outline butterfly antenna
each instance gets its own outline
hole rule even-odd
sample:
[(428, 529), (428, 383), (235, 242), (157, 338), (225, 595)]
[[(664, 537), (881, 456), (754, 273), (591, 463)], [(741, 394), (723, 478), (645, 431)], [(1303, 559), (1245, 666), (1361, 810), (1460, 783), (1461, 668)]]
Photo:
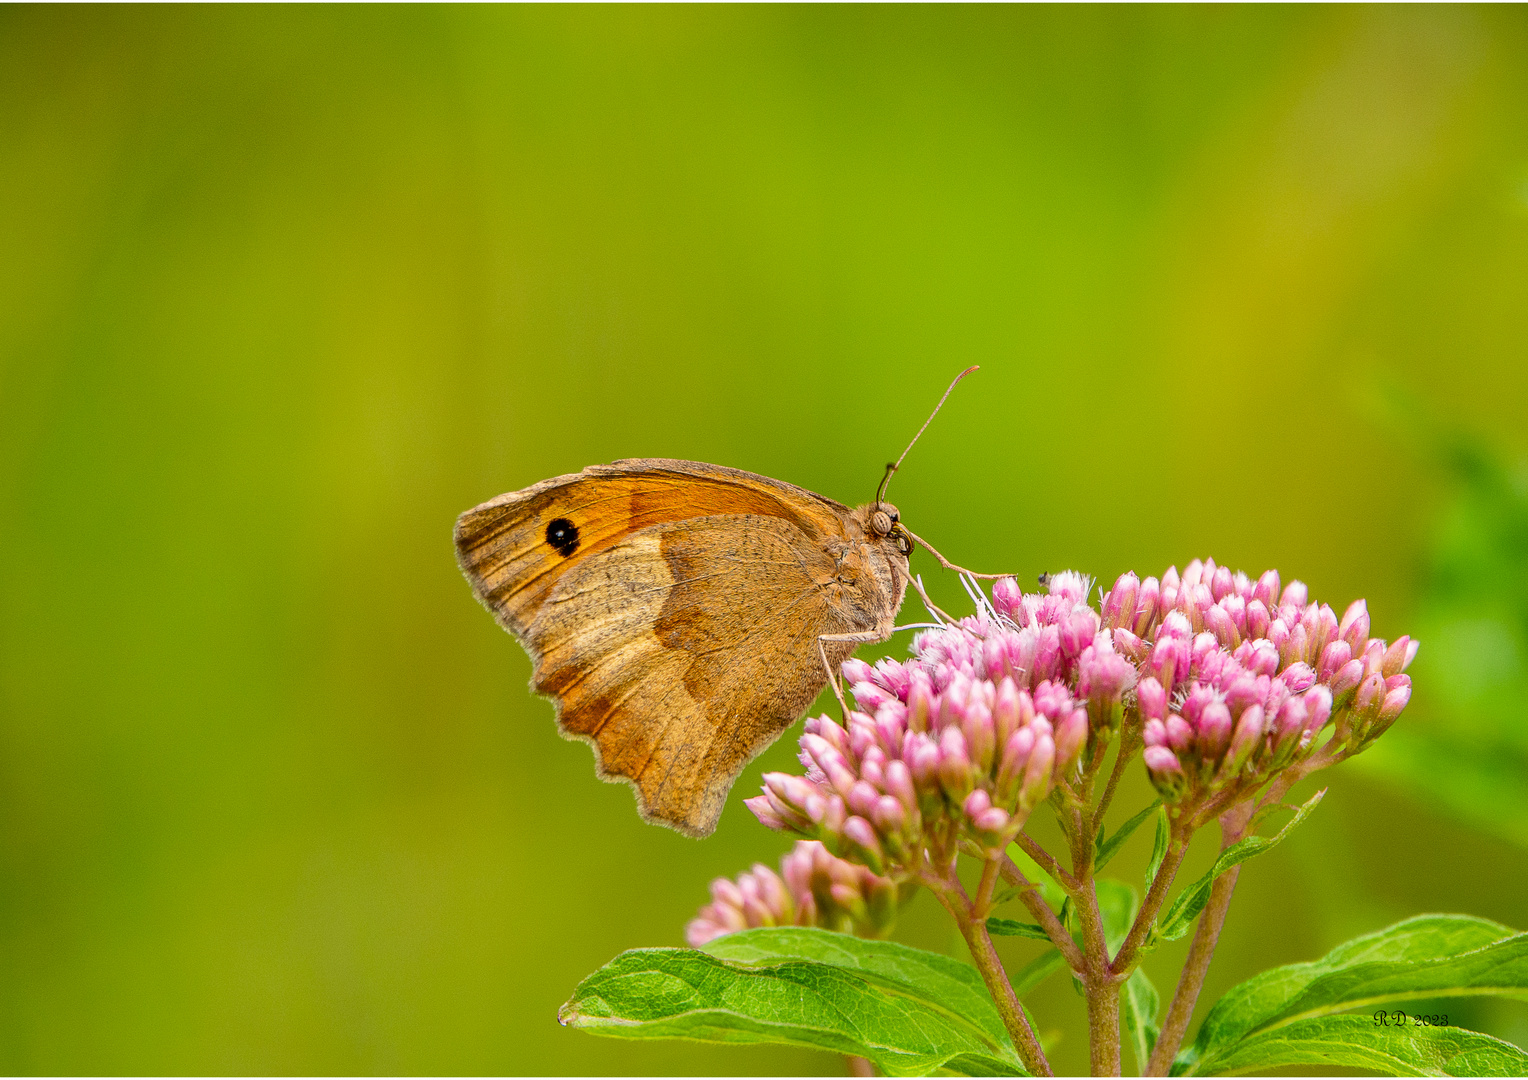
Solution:
[(902, 462), (940, 410), (954, 388), (963, 378), (979, 369), (979, 365), (973, 365), (956, 376), (944, 393), (933, 411), (897, 460), (887, 465), (885, 473), (876, 493), (875, 504), (878, 509), (882, 504), (885, 492), (894, 473), (899, 469)]

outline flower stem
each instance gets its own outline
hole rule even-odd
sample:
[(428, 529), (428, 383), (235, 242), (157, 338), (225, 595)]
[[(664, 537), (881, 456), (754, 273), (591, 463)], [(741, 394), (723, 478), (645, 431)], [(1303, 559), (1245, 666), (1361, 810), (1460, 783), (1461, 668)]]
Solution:
[(1138, 952), (1158, 914), (1177, 871), (1188, 849), (1188, 836), (1186, 832), (1175, 827), (1171, 836), (1163, 860), (1131, 927), (1114, 958), (1111, 969), (1116, 976), (1127, 977), (1133, 970), (1138, 959)]
[[(1212, 885), (1210, 896), (1201, 917), (1175, 993), (1144, 1074), (1149, 1077), (1167, 1075), (1184, 1039), (1225, 921), (1241, 868), (1237, 865), (1216, 878)], [(1253, 810), (1252, 802), (1244, 802), (1221, 817), (1222, 851), (1238, 841), (1245, 831)]]
[(1075, 942), (1055, 914), (1039, 894), (1038, 886), (1028, 881), (1013, 861), (1004, 855), (1000, 867), (1004, 880), (1021, 890), (1019, 898), (1045, 931), (1072, 971), (1080, 973), (1084, 968), (1084, 960)]
[(1034, 1075), (1050, 1076), (1054, 1074), (1031, 1028), (993, 945), (983, 920), (973, 918), (969, 903), (957, 884), (953, 889), (940, 889), (936, 894), (955, 919), (1017, 1051), (1026, 1068)]
[(1108, 978), (1095, 983), (1091, 981), (1087, 988), (1087, 1001), (1090, 1037), (1090, 1071), (1093, 1076), (1121, 1076), (1120, 1005), (1120, 985)]

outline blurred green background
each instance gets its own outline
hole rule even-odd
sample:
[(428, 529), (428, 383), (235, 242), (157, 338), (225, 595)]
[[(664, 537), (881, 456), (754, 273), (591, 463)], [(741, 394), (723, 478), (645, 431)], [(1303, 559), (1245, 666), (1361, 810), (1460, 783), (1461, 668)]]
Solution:
[[(819, 1053), (608, 1041), (557, 1027), (554, 1012), (580, 978), (626, 947), (676, 943), (711, 879), (786, 850), (740, 806), (764, 768), (791, 767), (790, 734), (743, 776), (715, 836), (701, 843), (639, 822), (628, 789), (597, 783), (586, 747), (559, 739), (520, 649), (472, 599), (452, 560), (452, 519), (482, 499), (596, 462), (646, 454), (723, 462), (861, 503), (958, 369), (979, 362), (891, 489), (909, 523), (959, 562), (987, 569), (1157, 573), (1201, 554), (1255, 572), (1274, 565), (1338, 608), (1366, 595), (1378, 635), (1423, 637), (1414, 704), (1380, 748), (1335, 772), (1323, 806), (1281, 849), (1247, 867), (1203, 1002), (1266, 965), (1313, 958), (1343, 939), (1419, 911), (1466, 911), (1528, 928), (1528, 25), (1523, 8), (5, 8), (0, 11), (0, 1073), (834, 1073), (842, 1062)], [(1062, 1070), (1086, 1068), (1083, 1002), (1059, 976), (1030, 999)], [(1454, 1002), (1456, 1019), (1528, 1044), (1526, 1008)], [(902, 940), (956, 952), (957, 941), (926, 896), (905, 917)], [(1166, 997), (1188, 940), (1147, 961)], [(918, 555), (936, 597), (964, 604), (956, 582)], [(1147, 859), (1148, 829), (1114, 866), (1135, 881)], [(1136, 774), (1116, 816), (1148, 799)], [(1004, 955), (1021, 964), (1035, 943), (1006, 941)]]

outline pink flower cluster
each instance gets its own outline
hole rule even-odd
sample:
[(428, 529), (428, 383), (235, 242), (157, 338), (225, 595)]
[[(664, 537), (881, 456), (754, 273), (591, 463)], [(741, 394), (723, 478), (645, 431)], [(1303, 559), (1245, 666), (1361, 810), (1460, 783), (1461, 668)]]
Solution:
[(817, 926), (867, 937), (883, 937), (891, 930), (898, 907), (897, 885), (861, 866), (834, 857), (819, 842), (801, 841), (781, 860), (780, 874), (759, 863), (733, 880), (718, 877), (711, 885), (712, 903), (702, 908), (686, 928), (686, 941), (697, 948), (716, 937), (741, 930), (769, 926)]
[(1404, 636), (1393, 644), (1369, 637), (1370, 624), (1364, 600), (1355, 601), (1340, 621), (1329, 606), (1309, 602), (1306, 586), (1298, 580), (1281, 589), (1279, 575), (1271, 570), (1255, 581), (1209, 561), (1194, 561), (1180, 577), (1174, 567), (1159, 579), (1123, 575), (1103, 602), (1103, 621), (1118, 651), (1136, 662), (1142, 675), (1136, 690), (1136, 706), (1143, 721), (1144, 759), (1153, 782), (1170, 802), (1196, 791), (1219, 791), (1241, 780), (1263, 777), (1314, 750), (1319, 732), (1335, 717), (1339, 744), (1355, 753), (1389, 727), (1410, 699), (1410, 679), (1402, 673), (1417, 652), (1417, 643)]
[(800, 746), (807, 775), (766, 774), (763, 794), (746, 803), (766, 826), (821, 840), (831, 851), (895, 878), (915, 875), (929, 852), (951, 856), (962, 841), (989, 853), (1001, 852), (1023, 826), (1029, 814), (1073, 768), (1095, 727), (1118, 723), (1124, 694), (1136, 680), (1134, 666), (1114, 649), (1110, 635), (1100, 632), (1100, 615), (1086, 604), (1087, 580), (1068, 573), (1051, 579), (1048, 594), (1023, 596), (1009, 578), (999, 582), (992, 606), (982, 614), (916, 636), (911, 661), (845, 662), (842, 669), (859, 707), (842, 727), (826, 717), (809, 719)]

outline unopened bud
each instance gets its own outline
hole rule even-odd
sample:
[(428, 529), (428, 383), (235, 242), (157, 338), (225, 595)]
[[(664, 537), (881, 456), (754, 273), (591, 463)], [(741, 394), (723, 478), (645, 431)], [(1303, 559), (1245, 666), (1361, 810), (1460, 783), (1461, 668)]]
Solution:
[(1178, 758), (1170, 749), (1159, 745), (1145, 748), (1143, 759), (1154, 785), (1167, 801), (1174, 801), (1181, 795), (1186, 785), (1186, 778)]
[(1103, 624), (1110, 628), (1133, 626), (1136, 602), (1140, 587), (1139, 578), (1132, 572), (1127, 572), (1119, 577), (1103, 605)]
[(1055, 747), (1050, 737), (1040, 737), (1037, 741), (1026, 765), (1018, 804), (1023, 811), (1031, 809), (1049, 794), (1052, 784), (1052, 768), (1055, 756)]
[(1280, 607), (1288, 605), (1303, 609), (1308, 604), (1308, 590), (1306, 585), (1298, 580), (1293, 580), (1285, 588), (1280, 598)]
[(1400, 674), (1409, 664), (1410, 659), (1415, 655), (1411, 640), (1408, 636), (1403, 636), (1387, 647), (1382, 660), (1382, 673), (1388, 677)]
[(1014, 612), (1018, 610), (1022, 597), (1022, 592), (1014, 578), (1010, 577), (1005, 577), (997, 580), (994, 584), (992, 590), (993, 605), (998, 614), (1009, 618), (1013, 617)]
[(1342, 640), (1347, 642), (1355, 655), (1362, 653), (1366, 646), (1370, 628), (1370, 620), (1364, 599), (1358, 599), (1351, 604), (1345, 613), (1339, 626), (1339, 635)]
[(1161, 682), (1153, 676), (1147, 676), (1139, 682), (1136, 689), (1138, 708), (1142, 716), (1148, 720), (1165, 720), (1166, 714), (1167, 697)]

